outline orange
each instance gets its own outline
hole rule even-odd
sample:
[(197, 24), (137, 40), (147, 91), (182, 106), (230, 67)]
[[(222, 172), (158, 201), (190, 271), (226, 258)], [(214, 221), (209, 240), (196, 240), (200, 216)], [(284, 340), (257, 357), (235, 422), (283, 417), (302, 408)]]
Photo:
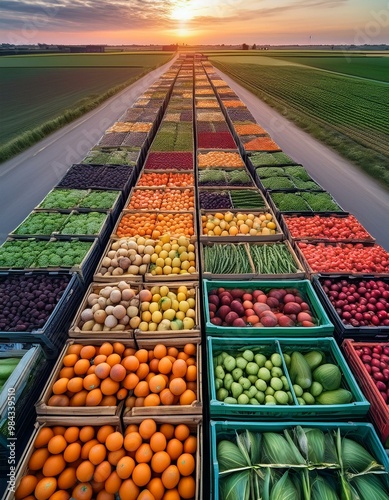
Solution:
[(99, 351), (99, 355), (104, 355), (108, 356), (114, 352), (114, 349), (112, 344), (108, 342), (104, 342), (100, 347)]
[(197, 450), (197, 439), (195, 436), (191, 435), (184, 441), (184, 452), (194, 454)]
[(136, 372), (136, 374), (139, 378), (141, 380), (145, 379), (148, 374), (149, 374), (150, 370), (149, 366), (147, 362), (143, 362), (142, 364), (141, 362)]
[(147, 484), (147, 488), (154, 496), (155, 500), (161, 500), (164, 494), (165, 490), (165, 488), (163, 484), (161, 479), (159, 477), (155, 477)]
[(90, 363), (88, 359), (79, 359), (74, 366), (74, 371), (75, 375), (83, 375), (87, 372), (90, 367)]
[(37, 500), (45, 500), (49, 499), (52, 494), (56, 491), (57, 485), (57, 481), (55, 477), (45, 477), (38, 482), (35, 488), (34, 493)]
[(196, 345), (191, 343), (189, 343), (184, 346), (184, 352), (190, 356), (194, 356), (196, 353)]
[(181, 500), (181, 498), (176, 487), (173, 489), (167, 490), (162, 498), (162, 500)]
[(123, 355), (124, 352), (126, 348), (125, 347), (121, 342), (114, 342), (113, 346), (114, 352), (120, 355), (120, 356)]
[(112, 467), (110, 463), (109, 462), (105, 460), (97, 465), (94, 472), (94, 476), (93, 477), (95, 481), (100, 482), (105, 482), (106, 480), (110, 475), (112, 471)]
[(49, 458), (50, 454), (47, 448), (38, 448), (40, 449), (34, 451), (31, 456), (28, 463), (28, 468), (32, 471), (37, 471), (43, 468), (43, 466), (47, 459)]
[(197, 400), (197, 397), (194, 391), (189, 389), (185, 390), (180, 396), (180, 405), (190, 405), (195, 401)]
[(132, 479), (136, 485), (141, 487), (144, 486), (150, 481), (151, 477), (151, 471), (150, 466), (146, 463), (141, 463), (136, 465), (133, 471), (132, 475)]
[(129, 371), (134, 372), (138, 369), (140, 363), (137, 357), (133, 355), (131, 355), (124, 358), (121, 363), (125, 369)]
[(85, 398), (85, 406), (98, 406), (101, 402), (103, 398), (103, 394), (100, 388), (97, 387), (97, 388), (90, 390), (87, 394)]
[(166, 386), (166, 381), (162, 375), (155, 375), (150, 379), (149, 384), (150, 391), (154, 393), (160, 393)]
[(111, 353), (107, 358), (106, 363), (107, 363), (112, 367), (116, 364), (120, 364), (121, 362), (121, 357), (120, 355), (116, 353)]
[[(135, 356), (136, 356), (140, 363), (147, 363), (148, 361), (148, 351), (145, 349), (138, 349), (140, 350), (136, 351)], [(151, 297), (151, 294), (150, 295)]]
[(87, 376), (83, 379), (83, 386), (86, 390), (90, 391), (94, 389), (99, 387), (100, 383), (100, 379), (98, 378), (96, 374), (92, 373), (94, 374), (85, 375)]
[(100, 428), (97, 433), (97, 440), (104, 444), (108, 436), (114, 432), (116, 431), (112, 425), (105, 425), (101, 427)]
[(124, 448), (120, 448), (122, 449), (116, 451), (112, 451), (108, 453), (108, 459), (109, 463), (115, 467), (117, 466), (117, 464), (121, 458), (123, 458), (126, 454), (126, 452)]
[(167, 353), (168, 355), (173, 357), (176, 358), (177, 358), (179, 350), (175, 347), (169, 347)]
[(139, 382), (139, 378), (135, 373), (131, 373), (127, 375), (123, 381), (122, 384), (123, 387), (129, 390), (131, 390), (135, 388)]
[(74, 377), (70, 379), (67, 385), (67, 390), (73, 392), (71, 393), (76, 393), (81, 391), (82, 389), (83, 391), (83, 378), (81, 377)]
[(170, 371), (171, 373), (173, 363), (172, 362), (167, 356), (165, 356), (159, 361), (158, 368), (159, 372), (165, 374), (170, 374)]
[(102, 444), (101, 443), (94, 445), (90, 450), (88, 456), (89, 461), (94, 465), (96, 466), (98, 465), (105, 460), (107, 452), (106, 447)]
[(118, 463), (116, 467), (116, 471), (120, 479), (126, 479), (130, 477), (135, 466), (136, 465), (134, 459), (128, 456), (124, 456), (126, 457), (121, 458)]
[(53, 436), (50, 440), (47, 447), (49, 452), (52, 454), (59, 454), (63, 452), (67, 446), (68, 442), (67, 444), (65, 437), (61, 435), (56, 435), (58, 436)]
[(34, 442), (34, 447), (37, 448), (41, 448), (47, 445), (50, 440), (54, 435), (54, 434), (51, 428), (47, 427), (42, 427), (39, 432)]
[(22, 478), (15, 492), (15, 500), (20, 500), (33, 493), (35, 489), (38, 482), (38, 480), (34, 475), (28, 474)]
[(85, 460), (77, 467), (76, 472), (77, 479), (82, 483), (90, 481), (92, 478), (95, 470), (95, 466), (88, 460)]
[(79, 428), (75, 426), (72, 426), (67, 428), (64, 434), (64, 437), (69, 444), (76, 442), (79, 438), (80, 429)]
[(150, 394), (144, 398), (144, 406), (159, 406), (161, 402), (158, 394)]
[(179, 425), (175, 427), (174, 433), (175, 437), (181, 441), (185, 441), (190, 434), (190, 430), (188, 426), (185, 424), (179, 424)]
[(135, 458), (138, 463), (149, 463), (153, 455), (153, 451), (148, 443), (142, 443), (140, 447), (136, 450), (135, 454)]
[(80, 352), (83, 347), (83, 345), (81, 344), (73, 344), (68, 347), (67, 354), (75, 354), (79, 355)]
[(58, 480), (58, 488), (66, 490), (74, 487), (77, 481), (76, 473), (76, 469), (73, 467), (68, 467), (59, 475)]
[(167, 388), (160, 392), (160, 398), (162, 405), (170, 405), (174, 404), (175, 397), (172, 393), (169, 388)]
[(152, 419), (144, 419), (139, 426), (139, 433), (142, 437), (144, 439), (150, 439), (152, 435), (156, 432), (157, 428), (155, 421)]
[(163, 451), (158, 451), (152, 456), (151, 463), (151, 467), (154, 472), (158, 473), (162, 473), (171, 463), (171, 458), (167, 452)]
[(91, 500), (93, 493), (92, 486), (88, 483), (80, 483), (73, 489), (72, 494), (72, 498), (74, 498), (74, 500)]
[(63, 365), (67, 367), (73, 367), (78, 360), (79, 358), (80, 357), (76, 354), (68, 354), (64, 356), (63, 361)]
[(115, 500), (115, 495), (109, 493), (104, 489), (97, 493), (96, 500)]
[(99, 404), (99, 406), (115, 406), (117, 405), (117, 401), (116, 396), (118, 395), (113, 395), (109, 396), (105, 395)]
[(146, 381), (142, 380), (141, 380), (134, 389), (134, 393), (136, 397), (146, 397), (150, 392), (149, 388), (149, 384)]
[(64, 435), (66, 431), (66, 427), (64, 426), (55, 426), (52, 428), (54, 435)]
[(122, 389), (119, 389), (115, 396), (106, 396), (109, 397), (113, 397), (113, 399), (116, 395), (116, 398), (120, 401), (125, 400), (128, 395), (128, 389), (124, 388), (120, 388)]
[(110, 451), (117, 451), (121, 448), (122, 448), (124, 440), (123, 435), (119, 432), (117, 431), (112, 433), (107, 436), (105, 443), (106, 448)]
[(120, 386), (119, 382), (113, 380), (109, 377), (108, 377), (102, 381), (100, 386), (101, 392), (105, 395), (111, 396), (117, 393), (120, 387)]
[(104, 490), (105, 483), (101, 482), (96, 482), (95, 480), (91, 480), (88, 484), (90, 484), (92, 488), (93, 494), (93, 496), (100, 492)]
[(195, 461), (193, 455), (192, 455), (188, 453), (183, 453), (177, 460), (177, 466), (182, 476), (188, 476), (192, 474), (195, 468)]
[(187, 365), (185, 361), (181, 359), (176, 359), (178, 360), (174, 361), (172, 368), (172, 372), (175, 376), (180, 377), (185, 377), (187, 370)]
[(67, 390), (67, 385), (69, 381), (69, 379), (64, 377), (59, 379), (53, 384), (53, 386), (52, 390), (55, 395), (65, 394), (68, 389)]
[(166, 423), (162, 424), (161, 424), (159, 431), (163, 433), (167, 440), (168, 439), (172, 439), (174, 435), (175, 429), (174, 425)]
[(169, 388), (173, 395), (178, 396), (182, 395), (186, 390), (186, 383), (184, 379), (179, 377), (170, 381)]
[(108, 377), (110, 375), (111, 367), (108, 363), (104, 362), (100, 363), (101, 364), (96, 365), (95, 374), (100, 379), (104, 379)]
[(155, 500), (155, 498), (153, 494), (147, 489), (143, 490), (142, 490), (137, 499), (138, 500)]
[(81, 454), (81, 444), (77, 442), (76, 442), (69, 444), (65, 450), (63, 455), (66, 462), (70, 463), (74, 462), (80, 458)]
[(124, 448), (128, 451), (136, 451), (142, 443), (142, 439), (141, 435), (137, 432), (130, 432), (125, 436), (124, 441)]
[(70, 494), (64, 490), (57, 490), (50, 498), (49, 500), (69, 500), (70, 498)]
[(178, 483), (180, 478), (180, 474), (178, 468), (174, 465), (169, 465), (163, 472), (161, 478), (164, 485), (167, 489), (171, 489), (175, 487)]
[(93, 360), (93, 364), (96, 366), (102, 363), (106, 362), (107, 356), (103, 354), (98, 354)]
[(79, 438), (82, 442), (86, 442), (94, 438), (95, 434), (95, 428), (92, 426), (85, 426), (80, 429)]
[(153, 451), (156, 452), (165, 450), (167, 443), (167, 441), (165, 435), (161, 432), (156, 432), (151, 436), (150, 441), (150, 446)]
[(167, 452), (170, 456), (172, 460), (177, 460), (177, 459), (183, 452), (183, 443), (179, 440), (177, 438), (173, 438), (168, 441), (166, 449)]
[(165, 345), (161, 344), (157, 344), (154, 348), (154, 350), (153, 350), (155, 358), (159, 359), (159, 360), (166, 356), (167, 354), (167, 349)]
[(46, 461), (44, 466), (43, 467), (42, 471), (44, 476), (48, 477), (52, 477), (59, 476), (66, 466), (66, 464), (65, 460), (62, 455), (51, 455)]
[(80, 358), (89, 360), (93, 358), (96, 354), (96, 349), (94, 346), (90, 345), (85, 345), (81, 350), (79, 354)]
[(119, 494), (120, 500), (137, 500), (137, 498), (140, 493), (140, 488), (135, 483), (132, 479), (127, 479), (123, 481), (119, 490)]
[(75, 406), (85, 406), (88, 395), (89, 394), (87, 390), (84, 389), (79, 392), (73, 395), (70, 400), (70, 406), (74, 407)]
[(191, 476), (187, 476), (181, 478), (178, 485), (178, 490), (179, 494), (182, 499), (190, 499), (195, 497), (196, 487), (195, 479)]
[(109, 493), (114, 494), (118, 492), (122, 483), (122, 479), (120, 478), (118, 474), (115, 469), (115, 471), (113, 471), (105, 482), (105, 490)]
[(126, 370), (124, 366), (120, 364), (116, 364), (112, 366), (110, 373), (110, 377), (113, 381), (117, 382), (121, 382), (125, 378), (127, 374)]
[(82, 446), (81, 453), (81, 458), (85, 460), (88, 459), (89, 453), (91, 448), (97, 444), (99, 444), (99, 441), (96, 439), (92, 439), (88, 441)]

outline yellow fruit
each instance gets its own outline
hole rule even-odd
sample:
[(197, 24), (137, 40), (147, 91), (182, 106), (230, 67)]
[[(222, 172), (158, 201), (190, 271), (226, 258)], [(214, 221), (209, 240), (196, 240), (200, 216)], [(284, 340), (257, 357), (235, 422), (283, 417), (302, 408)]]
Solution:
[(189, 305), (187, 301), (180, 301), (179, 304), (179, 310), (184, 312), (186, 313), (188, 311), (189, 307)]
[(181, 262), (181, 269), (185, 270), (186, 271), (188, 270), (190, 266), (190, 262), (188, 260)]
[(159, 310), (159, 304), (156, 302), (152, 302), (149, 307), (149, 311), (151, 314), (154, 313), (154, 312)]
[(155, 268), (155, 274), (157, 275), (161, 275), (163, 274), (163, 270), (162, 267), (159, 266)]
[(165, 296), (163, 297), (162, 297), (159, 303), (160, 309), (163, 311), (165, 311), (171, 308), (172, 301), (169, 297)]
[(164, 251), (169, 252), (171, 251), (171, 244), (169, 243), (165, 243), (162, 248), (163, 248)]
[(178, 300), (174, 299), (173, 301), (172, 299), (172, 303), (171, 308), (176, 311), (180, 310), (179, 309), (179, 304)]
[(164, 275), (168, 275), (172, 274), (172, 267), (168, 265), (165, 265), (163, 269), (163, 273)]
[(142, 331), (148, 331), (148, 326), (149, 326), (147, 322), (142, 321), (139, 325), (138, 329), (139, 328)]
[(159, 311), (155, 311), (151, 316), (152, 323), (153, 322), (158, 324), (162, 321), (163, 317), (161, 312)]
[(162, 297), (167, 296), (168, 292), (169, 294), (169, 290), (168, 286), (161, 286), (160, 288), (160, 292), (159, 292), (161, 296)]
[(173, 292), (169, 291), (167, 295), (167, 297), (169, 297), (172, 301), (177, 299), (177, 295)]
[(181, 262), (187, 260), (188, 260), (188, 252), (184, 251), (185, 252), (180, 253), (180, 257), (179, 257), (181, 261)]
[(188, 309), (186, 312), (186, 317), (192, 318), (195, 319), (196, 315), (195, 310), (193, 309)]
[(184, 301), (186, 300), (187, 296), (187, 294), (182, 292), (179, 292), (177, 295), (177, 299), (179, 302)]
[(150, 259), (152, 264), (153, 263), (155, 264), (158, 259), (158, 254), (154, 253), (155, 254), (152, 254)]
[(143, 311), (147, 311), (149, 310), (150, 302), (142, 302), (141, 305), (140, 310)]
[(176, 311), (173, 309), (167, 309), (167, 310), (163, 312), (163, 319), (167, 319), (171, 321), (175, 318), (176, 314)]
[(160, 287), (158, 286), (153, 286), (150, 291), (150, 292), (152, 295), (157, 294), (161, 293), (160, 292)]
[(169, 257), (168, 256), (165, 260), (165, 266), (170, 266), (171, 268), (172, 264), (172, 259)]
[(266, 215), (265, 216), (267, 220), (272, 220), (273, 218), (271, 214), (270, 213), (266, 213)]
[(168, 256), (169, 255), (167, 251), (166, 250), (162, 250), (159, 255), (159, 258), (164, 259), (166, 259)]
[(276, 229), (276, 224), (274, 222), (270, 221), (269, 223), (268, 221), (267, 228), (272, 229)]
[(152, 298), (152, 302), (159, 302), (161, 298), (161, 295), (158, 293), (157, 293), (153, 295)]
[(194, 328), (194, 320), (191, 318), (185, 317), (183, 320), (183, 325), (185, 330), (190, 330)]
[(181, 320), (182, 321), (183, 321), (185, 317), (185, 313), (182, 311), (177, 311), (176, 314), (176, 318)]
[(159, 255), (159, 254), (162, 250), (162, 246), (158, 245), (156, 245), (154, 250), (157, 255)]
[(177, 252), (174, 250), (172, 250), (170, 251), (168, 256), (173, 260), (177, 257)]
[(189, 243), (189, 240), (184, 236), (180, 236), (178, 239), (178, 243), (180, 246), (184, 246), (187, 247)]
[(158, 257), (155, 263), (157, 265), (155, 266), (163, 267), (165, 264), (165, 260), (163, 258), (159, 257)]
[(175, 244), (172, 244), (172, 251), (174, 250), (176, 253), (178, 250), (179, 246), (176, 242)]
[(194, 252), (195, 250), (195, 246), (193, 244), (189, 244), (187, 250), (189, 252)]
[(187, 301), (189, 305), (189, 307), (193, 309), (195, 306), (195, 299), (193, 297), (189, 297), (187, 300)]
[(163, 244), (171, 242), (170, 241), (170, 236), (168, 233), (161, 236), (160, 240)]
[(262, 235), (269, 235), (271, 234), (271, 230), (266, 227), (265, 226), (262, 230)]
[(175, 259), (174, 257), (171, 263), (171, 266), (174, 268), (180, 268), (181, 266), (181, 259), (179, 257), (175, 257)]
[(172, 270), (172, 274), (180, 274), (181, 270), (180, 267), (173, 267)]
[(150, 322), (148, 326), (148, 331), (156, 331), (158, 326), (158, 324), (154, 322)]
[[(219, 227), (215, 227), (214, 232), (214, 233), (216, 236), (220, 236), (222, 232), (222, 229)], [(186, 255), (188, 255), (187, 252)]]
[(144, 311), (141, 316), (142, 321), (149, 323), (150, 322), (152, 318), (152, 313), (151, 315), (150, 311)]
[(188, 269), (188, 273), (192, 273), (191, 274), (196, 272), (196, 268), (193, 266), (192, 266)]

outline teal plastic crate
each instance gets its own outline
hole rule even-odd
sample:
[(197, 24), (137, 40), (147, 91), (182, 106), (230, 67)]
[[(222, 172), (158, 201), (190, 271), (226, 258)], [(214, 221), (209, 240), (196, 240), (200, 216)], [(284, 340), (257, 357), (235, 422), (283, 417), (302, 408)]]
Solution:
[[(225, 439), (233, 442), (236, 436), (235, 432), (243, 431), (247, 429), (252, 432), (278, 432), (282, 433), (285, 429), (290, 429), (297, 426), (321, 429), (323, 432), (340, 429), (342, 436), (346, 436), (355, 440), (364, 445), (367, 450), (371, 453), (376, 460), (384, 466), (386, 471), (389, 472), (389, 458), (382, 445), (372, 424), (364, 423), (355, 423), (351, 422), (345, 423), (306, 422), (293, 422), (273, 423), (221, 421), (211, 421), (210, 422), (211, 470), (211, 493), (210, 498), (213, 500), (219, 500), (219, 485), (218, 481), (219, 473), (219, 466), (217, 458), (217, 445), (220, 440)], [(387, 486), (388, 484), (387, 475), (385, 474)]]
[[(211, 336), (226, 337), (266, 337), (273, 336), (277, 338), (282, 337), (323, 337), (334, 334), (334, 327), (319, 300), (309, 280), (305, 280), (249, 281), (215, 281), (203, 280), (203, 293), (206, 334)], [(307, 302), (310, 306), (314, 316), (319, 322), (317, 326), (309, 327), (246, 327), (218, 326), (211, 323), (209, 312), (208, 292), (223, 286), (226, 290), (240, 288), (248, 290), (262, 290), (265, 292), (275, 288), (298, 289)]]
[[(335, 340), (331, 338), (305, 339), (306, 338), (286, 339), (263, 338), (259, 339), (246, 338), (230, 339), (226, 342), (224, 338), (208, 337), (207, 343), (208, 351), (208, 360), (210, 404), (210, 416), (216, 418), (231, 418), (237, 420), (252, 418), (265, 420), (272, 418), (287, 420), (293, 418), (304, 420), (318, 419), (323, 420), (332, 419), (344, 420), (352, 418), (356, 419), (364, 417), (369, 412), (370, 404), (364, 396), (348, 366)], [(294, 404), (284, 405), (254, 405), (230, 404), (217, 400), (216, 393), (214, 356), (221, 352), (234, 353), (247, 349), (267, 355), (277, 351), (281, 356), (283, 364), (283, 371), (288, 381)], [(285, 362), (283, 353), (296, 350), (304, 353), (315, 349), (326, 353), (326, 361), (337, 365), (342, 373), (342, 382), (341, 387), (350, 391), (353, 395), (353, 402), (347, 404), (327, 405), (316, 404), (312, 405), (300, 405), (295, 394)]]

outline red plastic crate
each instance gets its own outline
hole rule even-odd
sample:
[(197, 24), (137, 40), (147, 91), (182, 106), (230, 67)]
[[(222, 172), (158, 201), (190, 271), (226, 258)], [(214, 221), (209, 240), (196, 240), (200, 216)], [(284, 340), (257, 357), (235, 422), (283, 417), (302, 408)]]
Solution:
[(370, 416), (376, 427), (384, 445), (388, 440), (387, 447), (389, 443), (389, 407), (385, 402), (374, 383), (372, 378), (365, 368), (363, 363), (356, 352), (356, 348), (360, 348), (367, 347), (371, 348), (380, 345), (389, 347), (389, 343), (377, 342), (356, 342), (346, 339), (342, 344), (345, 357), (365, 396), (370, 403)]

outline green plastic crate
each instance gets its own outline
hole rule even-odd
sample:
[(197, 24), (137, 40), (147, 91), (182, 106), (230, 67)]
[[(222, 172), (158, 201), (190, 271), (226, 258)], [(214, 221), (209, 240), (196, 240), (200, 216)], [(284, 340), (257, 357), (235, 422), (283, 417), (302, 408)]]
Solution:
[[(320, 302), (310, 282), (306, 280), (249, 281), (215, 281), (203, 280), (203, 290), (204, 310), (206, 326), (205, 327), (207, 335), (222, 337), (269, 337), (270, 335), (278, 338), (281, 337), (323, 337), (334, 334), (334, 326), (330, 321), (328, 316)], [(259, 289), (265, 291), (274, 288), (295, 288), (304, 296), (306, 301), (310, 306), (315, 318), (320, 322), (317, 326), (309, 327), (244, 327), (218, 326), (211, 323), (209, 312), (208, 291), (219, 288), (220, 287), (227, 289), (240, 288), (250, 290), (255, 290)]]
[(320, 429), (325, 432), (331, 430), (335, 430), (339, 428), (342, 436), (346, 435), (364, 445), (367, 450), (376, 458), (377, 462), (382, 464), (389, 473), (389, 459), (382, 445), (372, 424), (366, 423), (352, 423), (354, 422), (342, 423), (308, 422), (293, 422), (273, 423), (267, 422), (263, 423), (255, 422), (211, 421), (210, 422), (211, 470), (211, 493), (210, 498), (213, 500), (219, 500), (219, 486), (218, 482), (219, 470), (219, 466), (217, 458), (217, 443), (222, 439), (233, 441), (235, 437), (235, 431), (242, 431), (247, 429), (253, 432), (278, 432), (282, 433), (285, 429), (289, 429), (298, 426)]
[[(249, 338), (229, 339), (227, 343), (223, 338), (208, 337), (207, 345), (208, 349), (208, 361), (210, 404), (210, 416), (217, 418), (232, 418), (236, 420), (251, 418), (262, 419), (274, 418), (287, 420), (293, 418), (304, 420), (319, 419), (323, 420), (335, 418), (341, 420), (352, 418), (356, 419), (366, 416), (371, 405), (364, 396), (348, 366), (335, 340), (330, 338), (307, 339), (303, 338), (289, 339), (279, 339), (269, 338), (253, 339)], [(247, 349), (266, 354), (277, 352), (281, 355), (283, 364), (283, 371), (288, 380), (294, 403), (289, 405), (255, 405), (229, 404), (218, 400), (216, 396), (214, 357), (217, 352), (230, 352), (243, 351)], [(342, 388), (349, 390), (353, 395), (353, 402), (347, 404), (329, 405), (300, 405), (295, 394), (284, 359), (283, 353), (293, 350), (304, 352), (315, 350), (323, 351), (326, 355), (326, 361), (337, 365), (342, 373)]]

